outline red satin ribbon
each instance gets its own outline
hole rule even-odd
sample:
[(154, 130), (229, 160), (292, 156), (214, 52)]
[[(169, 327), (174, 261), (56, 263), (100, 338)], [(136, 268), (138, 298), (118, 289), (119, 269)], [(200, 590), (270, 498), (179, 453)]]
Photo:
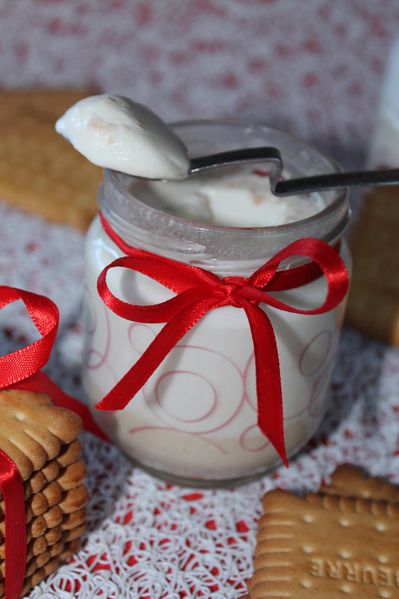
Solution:
[[(280, 310), (296, 314), (315, 315), (330, 311), (342, 301), (348, 290), (348, 274), (344, 264), (337, 251), (321, 240), (310, 238), (303, 238), (292, 243), (280, 251), (249, 277), (230, 276), (222, 278), (208, 271), (129, 246), (114, 231), (104, 217), (100, 215), (102, 224), (107, 234), (126, 255), (113, 261), (100, 274), (97, 285), (99, 294), (108, 308), (121, 317), (131, 321), (149, 323), (166, 323), (141, 357), (103, 399), (95, 407), (102, 410), (119, 410), (124, 408), (140, 389), (171, 350), (188, 331), (210, 310), (226, 306), (244, 309), (249, 323), (254, 349), (258, 406), (258, 426), (273, 445), (283, 461), (287, 465), (284, 437), (281, 383), (279, 362), (276, 341), (272, 325), (266, 312), (259, 307), (261, 303)], [(117, 267), (131, 269), (150, 277), (176, 293), (172, 299), (155, 305), (145, 306), (129, 304), (114, 296), (108, 287), (106, 277), (109, 270)], [(323, 304), (315, 308), (299, 309), (280, 300), (267, 292), (294, 288), (305, 284), (322, 275), (326, 278), (327, 294)], [(312, 263), (301, 267), (278, 271), (279, 265), (287, 259), (299, 255), (309, 258)]]
[(4, 501), (5, 527), (5, 599), (17, 599), (21, 596), (24, 582), (26, 563), (26, 528), (24, 487), (22, 478), (15, 464), (4, 452), (0, 450), (0, 488)]
[[(49, 299), (43, 296), (8, 286), (0, 286), (0, 309), (12, 302), (21, 299), (41, 336), (38, 340), (14, 352), (0, 357), (0, 389), (25, 389), (49, 394), (56, 405), (70, 409), (79, 414), (86, 429), (107, 440), (92, 418), (88, 408), (75, 399), (67, 395), (52, 382), (47, 375), (40, 371), (50, 356), (57, 332), (59, 317), (57, 306)], [(24, 582), (26, 563), (26, 526), (24, 488), (23, 481), (15, 464), (5, 453), (0, 450), (0, 489), (4, 499), (5, 513), (5, 599), (17, 599), (21, 596)]]
[(6, 286), (0, 286), (0, 309), (13, 302), (20, 299), (24, 302), (26, 308), (41, 337), (31, 344), (7, 355), (0, 357), (0, 388), (5, 388), (30, 377), (43, 367), (49, 358), (55, 339), (58, 325), (59, 315), (56, 305), (46, 297), (22, 290)]

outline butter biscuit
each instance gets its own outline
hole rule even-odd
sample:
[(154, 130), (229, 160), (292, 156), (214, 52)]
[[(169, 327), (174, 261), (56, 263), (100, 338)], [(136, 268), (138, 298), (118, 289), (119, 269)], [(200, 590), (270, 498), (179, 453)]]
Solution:
[(0, 91), (0, 127), (2, 134), (0, 138), (0, 195), (3, 200), (17, 208), (35, 213), (50, 221), (70, 225), (82, 230), (87, 228), (97, 211), (96, 200), (97, 191), (102, 178), (102, 170), (85, 159), (71, 147), (69, 143), (56, 133), (54, 129), (55, 122), (72, 104), (85, 97), (93, 94), (93, 90), (88, 89), (74, 90), (4, 90)]
[(397, 558), (399, 550), (399, 505), (360, 498), (344, 497), (323, 494), (309, 495), (303, 498), (278, 490), (266, 494), (263, 501), (264, 514), (260, 520), (254, 566), (254, 574), (249, 586), (250, 599), (276, 599), (282, 597), (297, 599), (309, 599), (317, 593), (322, 597), (339, 597), (346, 595), (365, 599), (396, 598), (399, 592), (399, 566)]
[(399, 503), (399, 487), (379, 477), (369, 477), (362, 469), (349, 464), (343, 464), (336, 469), (332, 475), (330, 485), (322, 485), (320, 492), (328, 494), (366, 498), (376, 500), (382, 500), (394, 503)]

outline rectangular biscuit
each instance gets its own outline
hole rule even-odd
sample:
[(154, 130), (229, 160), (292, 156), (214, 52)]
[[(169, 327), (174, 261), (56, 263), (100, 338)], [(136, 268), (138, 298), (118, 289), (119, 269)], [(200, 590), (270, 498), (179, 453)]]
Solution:
[(72, 148), (70, 144), (54, 131), (55, 121), (72, 105), (79, 100), (93, 94), (93, 89), (55, 90), (47, 89), (25, 90), (0, 90), (0, 198), (15, 207), (39, 215), (48, 220), (85, 230), (88, 226), (96, 213), (96, 195), (102, 176), (101, 169), (93, 165)]
[(374, 189), (366, 193), (351, 234), (350, 245), (353, 258), (353, 273), (346, 313), (346, 319), (349, 324), (366, 334), (393, 345), (399, 345), (399, 279), (396, 275), (399, 269), (399, 239), (398, 235), (399, 217), (399, 186), (388, 186)]
[(330, 485), (322, 485), (320, 489), (321, 493), (345, 496), (360, 497), (368, 499), (387, 501), (394, 503), (399, 503), (399, 487), (379, 477), (369, 477), (362, 469), (349, 464), (343, 464), (336, 469), (332, 475)]
[(309, 599), (315, 596), (338, 599), (344, 596), (368, 599), (392, 598), (399, 597), (399, 505), (363, 499), (320, 494), (300, 498), (283, 491), (272, 491), (264, 497), (264, 514), (260, 521), (254, 567), (254, 574), (249, 586), (251, 599)]

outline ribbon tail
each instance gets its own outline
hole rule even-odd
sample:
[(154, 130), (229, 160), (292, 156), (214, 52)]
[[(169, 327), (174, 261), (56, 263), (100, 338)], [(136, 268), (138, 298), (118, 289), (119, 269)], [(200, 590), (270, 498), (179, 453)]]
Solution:
[(139, 359), (103, 399), (96, 404), (97, 409), (106, 411), (121, 410), (130, 402), (169, 353), (186, 333), (211, 309), (215, 306), (215, 298), (208, 298), (191, 303), (180, 311), (168, 322), (164, 326)]
[(17, 383), (7, 389), (19, 389), (30, 390), (41, 393), (44, 393), (50, 396), (56, 406), (68, 409), (79, 415), (82, 420), (84, 430), (88, 431), (105, 441), (110, 442), (109, 438), (105, 434), (97, 425), (92, 416), (89, 409), (85, 404), (63, 392), (44, 372), (40, 371), (27, 379)]
[(4, 499), (5, 529), (5, 599), (18, 599), (21, 597), (24, 583), (26, 564), (26, 527), (25, 506), (24, 487), (22, 478), (15, 464), (5, 453), (0, 450), (0, 489)]
[(256, 305), (248, 304), (245, 308), (251, 331), (254, 348), (258, 410), (258, 426), (272, 444), (285, 465), (288, 466), (285, 446), (281, 381), (277, 345), (272, 325), (266, 313)]

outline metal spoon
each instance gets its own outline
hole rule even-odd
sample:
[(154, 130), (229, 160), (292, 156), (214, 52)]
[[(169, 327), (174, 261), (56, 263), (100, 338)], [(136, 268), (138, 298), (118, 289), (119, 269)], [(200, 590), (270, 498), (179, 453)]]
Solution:
[(283, 167), (282, 157), (278, 149), (274, 147), (256, 147), (252, 148), (235, 150), (195, 158), (191, 159), (189, 173), (191, 175), (223, 166), (227, 166), (235, 164), (242, 164), (266, 162), (270, 165), (268, 170), (270, 179), (270, 185), (272, 193), (277, 196), (284, 196), (359, 186), (378, 186), (399, 184), (399, 169), (395, 169), (375, 171), (365, 171), (325, 174), (308, 177), (304, 177), (286, 180), (280, 180)]

